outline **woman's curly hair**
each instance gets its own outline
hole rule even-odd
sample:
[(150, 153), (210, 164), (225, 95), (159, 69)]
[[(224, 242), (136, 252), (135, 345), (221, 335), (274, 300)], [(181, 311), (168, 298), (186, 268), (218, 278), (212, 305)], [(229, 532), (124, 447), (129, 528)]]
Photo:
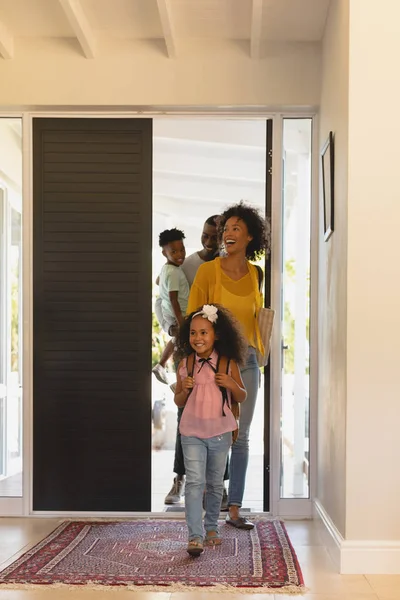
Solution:
[(222, 243), (223, 232), (226, 222), (232, 217), (236, 217), (241, 220), (243, 220), (247, 227), (249, 233), (253, 238), (249, 243), (246, 249), (246, 258), (253, 261), (259, 260), (264, 254), (268, 257), (271, 246), (271, 232), (269, 220), (262, 217), (257, 209), (241, 201), (240, 203), (233, 205), (224, 211), (218, 220), (218, 232), (219, 242)]
[[(248, 350), (248, 344), (243, 334), (241, 326), (232, 313), (224, 307), (218, 304), (212, 304), (218, 309), (217, 313), (218, 317), (216, 322), (212, 324), (214, 328), (216, 336), (214, 347), (219, 354), (235, 361), (240, 365), (245, 364)], [(178, 336), (176, 340), (177, 346), (177, 353), (180, 359), (193, 353), (194, 351), (190, 344), (190, 336), (191, 322), (195, 314), (201, 312), (203, 307), (200, 307), (187, 316), (180, 328)]]

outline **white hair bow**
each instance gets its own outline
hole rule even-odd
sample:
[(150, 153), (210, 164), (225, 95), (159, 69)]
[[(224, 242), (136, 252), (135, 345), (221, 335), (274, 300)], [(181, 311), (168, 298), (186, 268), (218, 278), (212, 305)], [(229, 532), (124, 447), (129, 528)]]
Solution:
[(218, 317), (218, 308), (213, 305), (203, 305), (202, 310), (194, 314), (192, 318), (193, 318), (200, 315), (204, 318), (209, 320), (211, 323), (215, 323), (217, 321)]

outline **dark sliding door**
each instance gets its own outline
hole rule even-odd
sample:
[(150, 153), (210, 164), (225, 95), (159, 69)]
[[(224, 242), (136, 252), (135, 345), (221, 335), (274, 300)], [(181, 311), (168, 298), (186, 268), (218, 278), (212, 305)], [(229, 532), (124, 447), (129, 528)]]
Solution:
[(33, 123), (33, 285), (34, 290), (33, 383), (33, 510), (41, 511), (149, 511), (151, 507), (151, 400), (150, 377), (151, 353), (151, 243), (152, 121), (144, 119), (37, 119)]

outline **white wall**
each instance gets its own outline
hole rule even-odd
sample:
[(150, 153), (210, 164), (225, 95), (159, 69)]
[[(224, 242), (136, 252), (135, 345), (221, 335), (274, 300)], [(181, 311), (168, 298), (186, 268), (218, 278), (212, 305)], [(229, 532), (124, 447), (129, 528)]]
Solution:
[(400, 336), (400, 263), (397, 239), (400, 210), (398, 178), (400, 123), (397, 115), (400, 104), (400, 72), (396, 64), (400, 51), (400, 5), (397, 0), (385, 0), (378, 5), (374, 0), (332, 0), (324, 41), (321, 105), (321, 144), (331, 128), (335, 134), (336, 184), (335, 230), (329, 243), (320, 242), (319, 347), (320, 360), (319, 385), (319, 456), (318, 497), (328, 515), (344, 538), (338, 541), (341, 569), (344, 573), (400, 573), (400, 523), (399, 508), (400, 486), (400, 450), (398, 433), (400, 418), (399, 340)]
[(365, 540), (397, 540), (400, 547), (400, 451), (399, 434), (400, 412), (400, 349), (400, 255), (398, 241), (400, 217), (399, 160), (400, 119), (398, 115), (400, 104), (400, 70), (397, 65), (400, 54), (400, 4), (398, 0), (351, 0), (350, 16), (349, 164), (348, 249), (348, 326), (347, 349), (348, 372), (347, 417), (347, 497), (346, 538)]
[(275, 43), (270, 46), (267, 58), (260, 60), (250, 60), (248, 49), (244, 42), (218, 43), (212, 41), (198, 46), (193, 41), (186, 46), (181, 42), (178, 59), (167, 59), (162, 44), (120, 40), (118, 45), (113, 41), (108, 46), (105, 40), (94, 60), (84, 59), (76, 41), (67, 39), (35, 38), (19, 38), (16, 42), (15, 59), (0, 61), (0, 106), (78, 105), (89, 106), (176, 105), (269, 105), (311, 106), (319, 103), (320, 47), (319, 43)]
[(346, 320), (347, 287), (346, 276), (347, 246), (348, 104), (348, 43), (349, 21), (347, 0), (332, 0), (327, 20), (323, 43), (320, 120), (320, 147), (322, 147), (331, 130), (335, 134), (335, 231), (326, 243), (323, 238), (323, 213), (320, 207), (319, 246), (319, 318), (318, 329), (319, 341), (318, 438), (318, 474), (317, 497), (341, 534), (345, 535), (346, 503)]
[(0, 118), (0, 181), (3, 180), (3, 184), (6, 184), (9, 189), (9, 193), (16, 192), (19, 198), (19, 204), (21, 201), (20, 196), (22, 188), (22, 143), (21, 134), (22, 126), (21, 119)]

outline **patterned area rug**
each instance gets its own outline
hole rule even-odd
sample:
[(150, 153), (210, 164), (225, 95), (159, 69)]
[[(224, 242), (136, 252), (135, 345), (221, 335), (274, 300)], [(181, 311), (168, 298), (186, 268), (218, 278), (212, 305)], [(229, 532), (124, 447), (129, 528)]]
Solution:
[(161, 520), (150, 519), (110, 522), (66, 521), (47, 537), (0, 573), (0, 584), (21, 587), (25, 585), (69, 585), (112, 586), (124, 586), (128, 587), (145, 586), (154, 590), (173, 591), (196, 587), (209, 588), (220, 591), (236, 589), (243, 592), (304, 593), (302, 573), (283, 523), (278, 520), (258, 520), (254, 529), (250, 531), (238, 530), (221, 522), (222, 545), (213, 548), (207, 547), (201, 557), (193, 558), (186, 553), (187, 537), (186, 523), (181, 520)]

